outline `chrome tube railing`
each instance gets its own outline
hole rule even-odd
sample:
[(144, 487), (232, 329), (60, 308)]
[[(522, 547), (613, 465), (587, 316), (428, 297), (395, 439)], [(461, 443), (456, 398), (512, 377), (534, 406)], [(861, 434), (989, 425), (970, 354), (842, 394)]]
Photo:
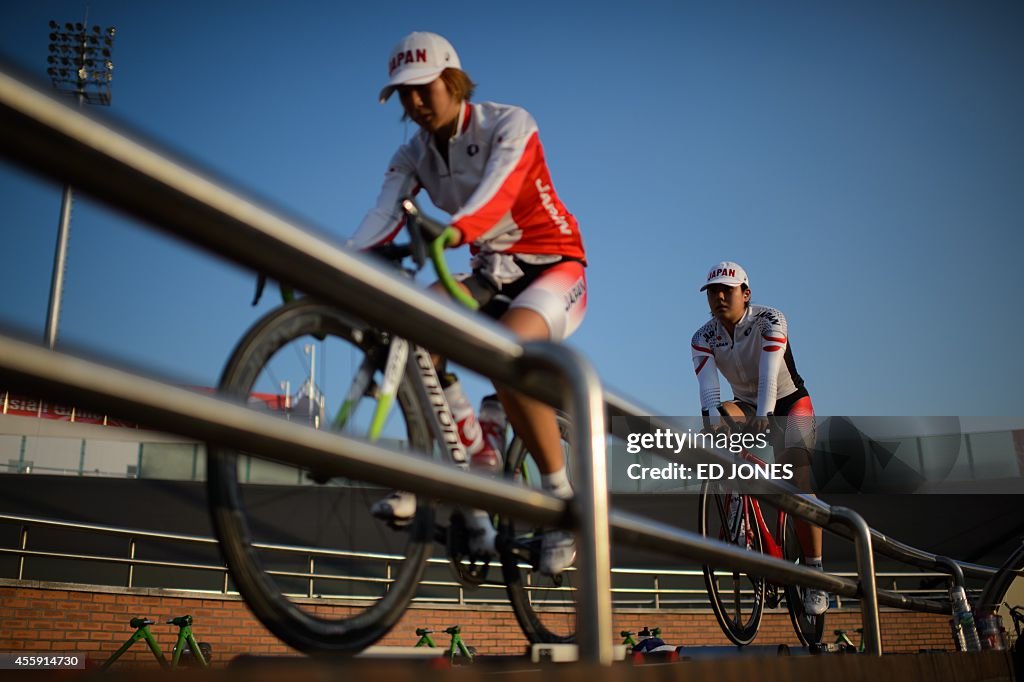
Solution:
[[(17, 579), (23, 579), (23, 563), (26, 558), (57, 559), (128, 566), (127, 588), (135, 588), (134, 569), (143, 567), (193, 570), (227, 574), (227, 568), (222, 564), (188, 562), (137, 558), (133, 548), (140, 541), (155, 541), (215, 547), (218, 540), (209, 537), (59, 520), (20, 515), (0, 514), (0, 522), (21, 526), (19, 547), (0, 547), (0, 555), (18, 556), (21, 563)], [(308, 561), (309, 571), (269, 570), (272, 576), (302, 579), (310, 587), (300, 596), (355, 601), (366, 601), (372, 598), (360, 593), (347, 594), (313, 589), (313, 582), (372, 583), (389, 583), (386, 564), (403, 561), (404, 557), (398, 555), (257, 542), (256, 547), (262, 551), (302, 557)], [(651, 587), (610, 587), (613, 604), (619, 608), (638, 607), (671, 608), (671, 605), (708, 608), (708, 595), (705, 587), (682, 588), (661, 586), (664, 578), (688, 578), (703, 582), (703, 572), (698, 569), (611, 568), (610, 574), (621, 578), (640, 577), (651, 580)], [(126, 538), (130, 544), (128, 556), (28, 549), (30, 528), (49, 528)], [(941, 573), (878, 573), (875, 578), (892, 580), (893, 587), (882, 591), (889, 605), (905, 608), (908, 603), (920, 605), (920, 610), (944, 614), (948, 607), (941, 598), (943, 590), (896, 589), (896, 580), (933, 578)], [(416, 603), (498, 604), (507, 602), (502, 583), (485, 583), (478, 588), (494, 592), (494, 597), (466, 598), (459, 581), (425, 578), (420, 581), (422, 587), (450, 589), (458, 596), (443, 598), (434, 596), (416, 597)], [(351, 559), (384, 567), (379, 576), (324, 572), (317, 569), (318, 560)], [(450, 561), (442, 558), (428, 559), (428, 565), (447, 568)], [(577, 588), (563, 588), (571, 600)], [(219, 592), (228, 594), (228, 585), (225, 579)], [(838, 573), (837, 577), (846, 578), (857, 575)]]
[[(604, 470), (605, 454), (604, 431), (602, 400), (599, 381), (584, 359), (565, 347), (543, 344), (520, 345), (505, 329), (437, 299), (355, 253), (338, 247), (292, 220), (224, 187), (221, 183), (128, 134), (70, 108), (43, 90), (35, 89), (4, 72), (0, 69), (0, 152), (37, 171), (57, 177), (160, 228), (360, 316), (368, 322), (397, 333), (486, 376), (556, 404), (566, 403), (579, 435), (573, 460), (582, 490), (553, 525), (571, 526), (577, 533), (587, 569), (579, 605), (581, 630), (578, 634), (583, 660), (612, 664), (612, 641), (600, 633), (602, 624), (611, 624), (607, 577), (592, 573), (610, 564), (607, 537), (607, 489), (595, 494), (590, 468)], [(132, 407), (119, 392), (101, 394), (60, 382), (36, 383), (30, 372), (8, 366), (10, 386), (48, 392), (64, 390), (78, 404), (115, 412), (165, 430), (196, 436), (224, 445), (240, 446), (223, 440), (230, 423), (190, 419), (183, 410), (168, 422), (166, 417), (186, 406), (166, 400), (157, 408), (155, 382), (146, 384), (146, 398)], [(470, 478), (449, 477), (442, 497), (456, 501), (456, 491), (468, 492), (481, 507), (495, 500)], [(408, 462), (395, 470), (418, 470), (413, 479), (431, 478), (425, 470)], [(354, 444), (337, 442), (333, 453), (340, 461)], [(279, 448), (273, 454), (262, 448), (255, 452), (277, 458), (289, 448)], [(26, 345), (7, 350), (31, 355)], [(522, 508), (542, 506), (535, 496), (532, 504), (516, 505)], [(414, 484), (407, 489), (427, 493)], [(65, 355), (62, 365), (75, 364)]]
[[(786, 511), (855, 540), (862, 573), (857, 583), (740, 550), (681, 530), (645, 522), (642, 529), (630, 515), (608, 514), (605, 471), (604, 414), (642, 417), (650, 414), (616, 395), (602, 393), (597, 376), (582, 358), (565, 348), (546, 344), (520, 344), (504, 329), (436, 299), (367, 260), (302, 227), (300, 222), (267, 208), (117, 127), (78, 111), (9, 75), (12, 69), (0, 63), (0, 153), (33, 170), (70, 183), (108, 203), (178, 237), (272, 277), (443, 354), (470, 369), (552, 404), (568, 404), (576, 431), (578, 497), (568, 506), (548, 496), (449, 469), (341, 436), (295, 430), (268, 418), (256, 419), (243, 408), (59, 353), (41, 353), (33, 345), (7, 338), (0, 341), (0, 376), (13, 388), (59, 394), (93, 410), (110, 411), (154, 427), (245, 449), (293, 464), (318, 463), (320, 471), (345, 470), (375, 482), (386, 474), (389, 484), (463, 503), (469, 503), (561, 526), (574, 526), (580, 538), (584, 592), (579, 600), (581, 654), (586, 661), (611, 663), (610, 617), (607, 528), (620, 539), (658, 551), (672, 551), (728, 568), (758, 571), (776, 580), (801, 583), (849, 596), (861, 594), (868, 652), (881, 654), (877, 608), (885, 593), (873, 597), (872, 549), (918, 564), (934, 563), (934, 557), (869, 531), (857, 515), (799, 495), (793, 486), (767, 480), (758, 492), (783, 496), (777, 501)], [(682, 456), (730, 464), (736, 459), (728, 453), (695, 449)], [(978, 574), (995, 570), (962, 563), (963, 571)]]

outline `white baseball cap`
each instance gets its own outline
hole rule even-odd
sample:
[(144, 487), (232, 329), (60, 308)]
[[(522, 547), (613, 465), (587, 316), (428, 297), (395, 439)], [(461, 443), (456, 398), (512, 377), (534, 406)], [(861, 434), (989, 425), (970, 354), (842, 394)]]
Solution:
[(388, 64), (389, 82), (380, 92), (379, 99), (381, 103), (386, 102), (396, 88), (401, 85), (419, 85), (429, 83), (438, 78), (445, 68), (461, 68), (459, 57), (450, 42), (440, 35), (429, 32), (412, 32), (400, 41), (391, 52)]
[(699, 290), (703, 291), (713, 284), (722, 284), (731, 287), (735, 287), (745, 283), (749, 288), (749, 282), (748, 277), (745, 271), (739, 264), (729, 261), (722, 261), (712, 267), (709, 271), (704, 285)]

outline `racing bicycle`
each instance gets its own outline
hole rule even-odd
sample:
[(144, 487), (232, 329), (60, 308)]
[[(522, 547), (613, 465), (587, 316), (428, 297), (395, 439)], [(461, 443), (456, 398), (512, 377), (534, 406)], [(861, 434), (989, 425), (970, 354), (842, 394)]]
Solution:
[[(756, 638), (761, 623), (764, 607), (775, 608), (785, 601), (795, 633), (803, 646), (821, 643), (824, 628), (825, 615), (814, 616), (806, 613), (803, 605), (804, 587), (796, 585), (779, 585), (760, 576), (736, 570), (723, 570), (704, 564), (703, 572), (713, 611), (725, 635), (738, 646), (748, 645)], [(729, 543), (751, 551), (760, 552), (795, 563), (802, 563), (803, 556), (791, 517), (781, 509), (777, 510), (774, 529), (769, 526), (770, 514), (766, 514), (757, 498), (743, 492), (727, 481), (708, 479), (702, 485), (699, 507), (699, 530), (704, 537)], [(741, 427), (722, 410), (722, 417), (728, 429), (738, 433)], [(765, 465), (758, 457), (744, 449), (739, 456), (756, 465)]]
[[(371, 505), (391, 491), (369, 482), (336, 478), (211, 445), (208, 462), (208, 496), (214, 526), (223, 555), (237, 589), (261, 623), (288, 645), (311, 654), (353, 654), (379, 640), (395, 625), (414, 597), (440, 596), (439, 580), (420, 581), (436, 543), (441, 545), (460, 582), (474, 587), (488, 580), (489, 562), (470, 555), (464, 512), (419, 495), (414, 519), (403, 526), (379, 520), (370, 513)], [(294, 421), (374, 441), (464, 467), (467, 459), (429, 351), (313, 298), (299, 297), (274, 309), (257, 321), (237, 344), (222, 374), (218, 390), (233, 399), (250, 402)], [(574, 569), (553, 580), (537, 572), (543, 530), (511, 518), (496, 518), (501, 578), (518, 621), (530, 642), (566, 642), (575, 632)], [(413, 279), (429, 259), (451, 295), (467, 299), (446, 268), (442, 252), (453, 232), (423, 215), (410, 200), (403, 203), (410, 243), (388, 245), (375, 253)], [(504, 475), (522, 484), (539, 488), (540, 473), (520, 439), (514, 436), (505, 454)], [(569, 447), (569, 425), (564, 415), (558, 415), (565, 453)], [(295, 547), (316, 548), (314, 552), (287, 551)], [(330, 607), (314, 597), (333, 597)], [(286, 521), (302, 517), (301, 526)]]

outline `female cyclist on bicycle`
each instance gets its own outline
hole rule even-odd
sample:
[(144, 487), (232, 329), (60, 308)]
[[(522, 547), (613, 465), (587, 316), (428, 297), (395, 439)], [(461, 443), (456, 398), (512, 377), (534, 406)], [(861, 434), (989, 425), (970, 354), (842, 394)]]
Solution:
[[(478, 301), (481, 310), (524, 340), (564, 340), (579, 326), (586, 308), (585, 252), (576, 220), (562, 204), (553, 187), (534, 120), (526, 110), (512, 105), (469, 102), (475, 85), (463, 70), (453, 46), (441, 35), (415, 31), (401, 40), (391, 53), (388, 66), (389, 80), (379, 94), (382, 104), (397, 90), (406, 117), (418, 125), (421, 130), (392, 156), (376, 206), (367, 214), (351, 240), (352, 247), (366, 249), (391, 241), (402, 224), (401, 200), (424, 188), (435, 206), (451, 214), (451, 224), (460, 236), (457, 245), (470, 244), (472, 273), (457, 276), (463, 289)], [(564, 498), (571, 496), (555, 413), (549, 406), (499, 385), (495, 388), (513, 426), (536, 459), (546, 489)], [(447, 393), (472, 465), (491, 470), (499, 467), (500, 448), (487, 442), (458, 383), (449, 375)], [(571, 564), (574, 554), (572, 537), (562, 532), (548, 532), (543, 538), (540, 571), (555, 576)], [(398, 522), (410, 519), (415, 511), (415, 496), (400, 491), (374, 506), (374, 515)], [(473, 512), (469, 521), (476, 531), (470, 549), (477, 554), (493, 554), (494, 531), (486, 512)]]
[[(769, 432), (769, 417), (786, 417), (784, 429), (769, 434), (778, 462), (794, 464), (794, 483), (803, 490), (811, 491), (810, 459), (816, 436), (814, 414), (810, 397), (797, 370), (788, 336), (787, 320), (780, 310), (750, 303), (751, 292), (747, 275), (743, 268), (734, 262), (724, 261), (712, 267), (700, 291), (706, 291), (712, 319), (695, 332), (691, 342), (693, 363), (699, 384), (702, 415), (717, 415), (720, 407), (732, 417), (746, 419), (748, 431)], [(822, 529), (794, 518), (797, 533), (807, 566), (822, 569)], [(805, 594), (804, 609), (810, 615), (819, 615), (828, 609), (828, 595), (820, 590), (809, 589)], [(732, 388), (734, 400), (722, 403), (720, 393), (718, 371), (723, 374)]]

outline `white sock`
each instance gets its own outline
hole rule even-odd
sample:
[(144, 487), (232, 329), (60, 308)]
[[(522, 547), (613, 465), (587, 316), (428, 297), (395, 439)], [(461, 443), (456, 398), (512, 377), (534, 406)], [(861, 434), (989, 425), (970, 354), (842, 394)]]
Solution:
[(814, 568), (820, 571), (823, 571), (823, 563), (821, 555), (816, 557), (805, 557), (804, 561), (804, 565), (811, 568)]
[(541, 478), (542, 488), (547, 491), (562, 499), (567, 499), (573, 497), (573, 491), (567, 476), (565, 468), (564, 467), (549, 474), (542, 474)]

